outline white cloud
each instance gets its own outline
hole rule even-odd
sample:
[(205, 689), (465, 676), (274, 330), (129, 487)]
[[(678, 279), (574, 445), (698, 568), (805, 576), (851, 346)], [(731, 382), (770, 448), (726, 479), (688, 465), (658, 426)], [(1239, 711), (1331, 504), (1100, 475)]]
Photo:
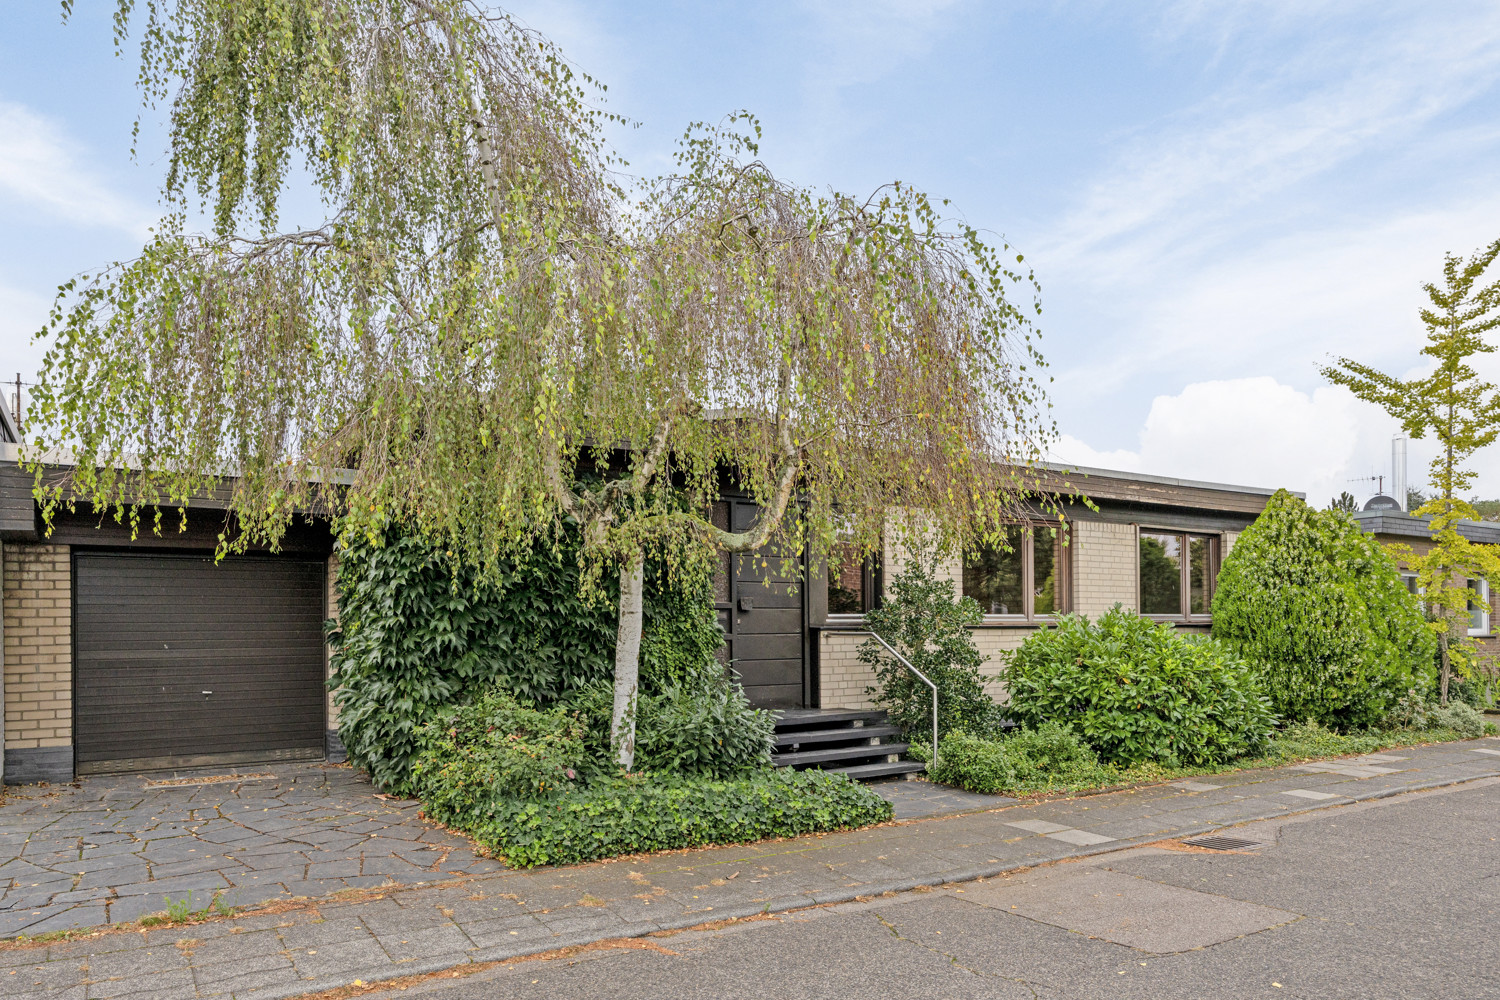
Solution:
[[(1055, 460), (1072, 464), (1241, 485), (1273, 488), (1284, 487), (1307, 494), (1309, 501), (1320, 506), (1345, 489), (1363, 498), (1375, 490), (1349, 481), (1355, 477), (1388, 472), (1390, 435), (1397, 430), (1395, 422), (1341, 388), (1323, 387), (1308, 394), (1264, 376), (1192, 383), (1176, 394), (1154, 398), (1134, 450), (1097, 451), (1075, 437), (1065, 436), (1054, 450)], [(1421, 469), (1412, 468), (1413, 478), (1420, 481)]]
[[(1144, 267), (1195, 261), (1205, 249), (1233, 247), (1235, 235), (1267, 224), (1267, 199), (1338, 168), (1349, 169), (1354, 158), (1408, 141), (1436, 119), (1476, 98), (1500, 77), (1500, 9), (1488, 4), (1438, 20), (1420, 14), (1407, 18), (1355, 19), (1343, 24), (1319, 23), (1316, 35), (1294, 48), (1279, 44), (1231, 83), (1181, 111), (1121, 140), (1113, 160), (1093, 181), (1044, 246), (1034, 247), (1034, 256), (1055, 266), (1083, 265), (1101, 284), (1136, 283)], [(1223, 21), (1242, 27), (1244, 7), (1223, 7)], [(1494, 135), (1483, 129), (1468, 132), (1473, 143), (1492, 145)], [(1301, 206), (1281, 203), (1274, 212), (1279, 218)], [(1322, 10), (1307, 15), (1323, 22)]]
[(143, 238), (154, 217), (150, 211), (115, 192), (82, 163), (81, 149), (53, 124), (19, 104), (0, 102), (0, 191), (16, 203), (78, 225), (121, 229)]

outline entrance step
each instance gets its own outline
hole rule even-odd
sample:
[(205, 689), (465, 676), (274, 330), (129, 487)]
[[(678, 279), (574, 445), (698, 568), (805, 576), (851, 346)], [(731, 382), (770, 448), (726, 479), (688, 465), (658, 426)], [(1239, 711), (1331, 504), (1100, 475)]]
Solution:
[(776, 766), (803, 769), (817, 768), (845, 773), (857, 781), (916, 774), (926, 769), (922, 763), (897, 759), (910, 745), (900, 741), (900, 730), (889, 723), (884, 710), (834, 710), (802, 709), (779, 711), (776, 726), (773, 762)]
[(918, 775), (925, 772), (926, 765), (916, 761), (903, 760), (894, 762), (884, 762), (847, 767), (825, 768), (828, 770), (846, 774), (854, 780), (865, 781)]

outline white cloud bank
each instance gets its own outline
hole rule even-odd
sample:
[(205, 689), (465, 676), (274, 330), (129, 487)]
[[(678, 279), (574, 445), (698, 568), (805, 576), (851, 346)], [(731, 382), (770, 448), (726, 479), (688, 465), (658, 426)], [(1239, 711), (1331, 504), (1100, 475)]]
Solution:
[[(1389, 474), (1390, 438), (1400, 427), (1380, 411), (1339, 387), (1321, 387), (1308, 394), (1266, 376), (1192, 383), (1175, 395), (1157, 395), (1140, 430), (1138, 448), (1102, 451), (1073, 436), (1064, 434), (1053, 450), (1053, 460), (1075, 465), (1269, 488), (1286, 487), (1306, 494), (1309, 502), (1320, 508), (1345, 489), (1362, 499), (1374, 493), (1374, 485), (1350, 481), (1375, 474)], [(1414, 486), (1425, 480), (1426, 442), (1412, 442), (1408, 475)]]

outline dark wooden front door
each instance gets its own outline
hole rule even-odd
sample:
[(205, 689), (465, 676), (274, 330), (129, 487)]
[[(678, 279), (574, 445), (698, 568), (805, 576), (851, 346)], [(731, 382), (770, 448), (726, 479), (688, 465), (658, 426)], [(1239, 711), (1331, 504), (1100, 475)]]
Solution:
[[(720, 621), (726, 632), (726, 651), (731, 669), (754, 706), (772, 708), (797, 708), (806, 705), (806, 605), (805, 566), (801, 553), (789, 553), (773, 544), (760, 551), (729, 556), (716, 584), (716, 598)], [(749, 500), (723, 501), (716, 512), (721, 522), (736, 531), (748, 530), (760, 509)]]
[(322, 756), (324, 739), (324, 651), (321, 625), (325, 610), (323, 561), (283, 556), (234, 556), (217, 565), (211, 556), (79, 551), (75, 556), (76, 769), (83, 774)]

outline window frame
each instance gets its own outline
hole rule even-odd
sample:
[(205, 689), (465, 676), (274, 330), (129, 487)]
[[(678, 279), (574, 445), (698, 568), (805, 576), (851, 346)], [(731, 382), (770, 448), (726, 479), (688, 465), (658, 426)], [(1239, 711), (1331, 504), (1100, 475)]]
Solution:
[[(1223, 534), (1175, 527), (1159, 527), (1140, 523), (1136, 527), (1135, 556), (1136, 608), (1141, 615), (1152, 620), (1192, 624), (1211, 624), (1213, 597), (1217, 589), (1217, 577), (1222, 565)], [(1142, 534), (1177, 536), (1180, 540), (1179, 610), (1175, 613), (1149, 613), (1143, 610), (1141, 539)], [(1206, 612), (1191, 613), (1192, 553), (1191, 542), (1195, 538), (1205, 539), (1209, 546), (1205, 601)]]
[[(990, 626), (1009, 626), (1024, 627), (1054, 622), (1060, 615), (1068, 613), (1072, 607), (1072, 549), (1068, 526), (1062, 522), (1028, 520), (1009, 523), (1023, 528), (1021, 547), (1021, 587), (1023, 610), (1020, 614), (984, 614), (982, 624)], [(1040, 527), (1056, 530), (1061, 537), (1055, 568), (1057, 579), (1054, 589), (1055, 610), (1041, 614), (1035, 614), (1035, 531)], [(970, 596), (964, 592), (963, 580), (968, 561), (966, 557), (959, 560), (959, 589), (961, 596)]]
[(827, 609), (827, 591), (831, 582), (831, 566), (827, 558), (823, 558), (823, 617), (827, 623), (842, 624), (862, 622), (868, 612), (879, 606), (881, 598), (882, 573), (880, 556), (875, 553), (869, 553), (863, 558), (861, 567), (862, 581), (862, 596), (863, 610), (859, 612), (833, 612)]
[[(1473, 637), (1483, 637), (1493, 635), (1494, 608), (1490, 601), (1490, 587), (1487, 579), (1481, 578), (1477, 580), (1467, 579), (1466, 582), (1472, 590), (1478, 592), (1484, 604), (1484, 609), (1482, 613), (1482, 626), (1478, 629), (1471, 627), (1467, 627), (1467, 635)], [(1469, 610), (1470, 614), (1479, 609), (1471, 600)], [(1470, 618), (1471, 624), (1474, 619)]]

